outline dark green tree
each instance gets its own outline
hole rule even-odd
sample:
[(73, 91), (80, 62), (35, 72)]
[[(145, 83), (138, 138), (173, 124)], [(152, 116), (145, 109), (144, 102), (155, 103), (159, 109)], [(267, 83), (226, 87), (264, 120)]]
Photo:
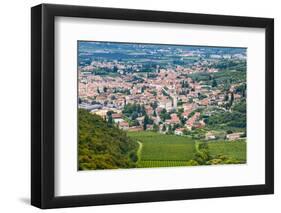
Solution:
[(146, 130), (147, 128), (148, 123), (149, 125), (149, 118), (147, 114), (146, 114), (144, 118), (143, 125), (143, 129)]
[(159, 126), (155, 124), (153, 124), (153, 131), (158, 132), (159, 130)]
[(214, 78), (212, 82), (212, 87), (217, 87), (217, 82)]

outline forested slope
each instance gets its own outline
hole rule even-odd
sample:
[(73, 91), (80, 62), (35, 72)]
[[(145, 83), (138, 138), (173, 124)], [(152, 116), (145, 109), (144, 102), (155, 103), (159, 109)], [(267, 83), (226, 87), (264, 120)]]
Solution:
[(125, 132), (110, 124), (103, 120), (100, 116), (91, 114), (85, 110), (79, 109), (78, 115), (79, 123), (79, 139), (78, 143), (79, 147), (78, 153), (79, 163), (79, 170), (104, 169), (127, 168), (131, 168), (136, 166), (135, 163), (137, 159), (136, 151), (138, 147), (138, 144), (127, 136)]

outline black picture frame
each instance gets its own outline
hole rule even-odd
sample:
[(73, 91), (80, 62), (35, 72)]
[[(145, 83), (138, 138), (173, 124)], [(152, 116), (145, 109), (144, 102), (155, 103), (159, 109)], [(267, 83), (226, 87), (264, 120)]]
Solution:
[[(269, 18), (230, 16), (186, 13), (155, 11), (123, 9), (119, 9), (96, 7), (58, 5), (48, 4), (42, 4), (31, 8), (31, 204), (42, 209), (51, 208), (69, 207), (112, 204), (147, 202), (176, 200), (206, 198), (268, 194), (274, 193), (274, 20)], [(206, 25), (264, 28), (266, 33), (265, 64), (266, 106), (265, 166), (265, 184), (259, 185), (231, 186), (207, 188), (152, 191), (121, 193), (65, 196), (56, 197), (54, 194), (55, 185), (54, 156), (55, 142), (54, 138), (55, 128), (55, 107), (54, 62), (55, 58), (54, 35), (54, 21), (57, 16), (110, 19), (170, 23), (195, 24)]]

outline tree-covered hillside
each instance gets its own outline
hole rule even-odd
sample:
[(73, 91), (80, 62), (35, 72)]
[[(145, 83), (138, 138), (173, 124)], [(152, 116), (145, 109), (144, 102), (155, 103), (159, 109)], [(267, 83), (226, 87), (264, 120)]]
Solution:
[(136, 166), (137, 158), (136, 151), (138, 147), (138, 144), (128, 137), (125, 132), (109, 124), (97, 115), (93, 115), (85, 110), (79, 109), (79, 148), (78, 152), (79, 162), (79, 170), (104, 169), (131, 168)]

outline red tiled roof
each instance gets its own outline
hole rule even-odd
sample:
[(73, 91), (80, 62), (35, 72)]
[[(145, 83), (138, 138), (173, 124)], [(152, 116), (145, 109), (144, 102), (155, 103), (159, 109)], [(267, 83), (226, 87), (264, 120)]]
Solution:
[(118, 118), (122, 118), (122, 114), (119, 114), (115, 113), (117, 114), (112, 114), (112, 118), (114, 119)]

